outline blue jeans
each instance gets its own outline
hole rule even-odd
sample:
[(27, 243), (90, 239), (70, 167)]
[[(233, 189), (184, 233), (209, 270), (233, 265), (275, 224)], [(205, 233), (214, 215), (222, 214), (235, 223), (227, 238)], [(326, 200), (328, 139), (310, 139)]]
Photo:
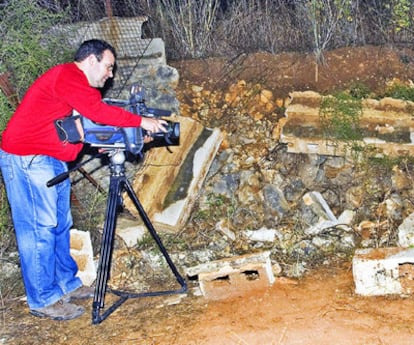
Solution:
[(18, 248), (21, 266), (21, 270), (27, 296), (27, 301), (30, 308), (41, 308), (55, 303), (64, 295), (76, 289), (82, 285), (81, 280), (76, 276), (78, 268), (76, 263), (70, 254), (70, 229), (72, 225), (72, 217), (70, 209), (70, 183), (69, 179), (51, 187), (47, 187), (46, 182), (67, 170), (67, 164), (49, 156), (37, 155), (20, 156), (6, 153), (0, 149), (0, 166), (11, 210)]

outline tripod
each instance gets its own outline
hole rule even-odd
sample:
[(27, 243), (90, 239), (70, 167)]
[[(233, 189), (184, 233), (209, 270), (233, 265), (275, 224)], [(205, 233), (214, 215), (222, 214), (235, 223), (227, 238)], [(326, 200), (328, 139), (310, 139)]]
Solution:
[[(187, 286), (185, 281), (173, 263), (160, 239), (141, 204), (132, 187), (125, 175), (125, 151), (117, 149), (111, 152), (110, 156), (110, 163), (109, 167), (111, 172), (108, 197), (107, 202), (100, 254), (98, 266), (96, 284), (92, 308), (92, 324), (98, 324), (102, 322), (129, 298), (134, 298), (183, 293), (187, 291)], [(123, 203), (122, 195), (122, 191), (126, 191), (136, 208), (146, 227), (163, 255), (181, 288), (177, 290), (156, 291), (152, 292), (133, 293), (109, 289), (111, 292), (120, 298), (105, 310), (105, 299), (111, 266), (115, 228), (118, 213)]]

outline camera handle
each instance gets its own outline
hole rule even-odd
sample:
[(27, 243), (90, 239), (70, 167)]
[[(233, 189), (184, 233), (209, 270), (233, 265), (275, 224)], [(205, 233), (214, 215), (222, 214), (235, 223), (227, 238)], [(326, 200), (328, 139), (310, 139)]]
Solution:
[[(110, 181), (102, 239), (100, 255), (98, 266), (96, 283), (92, 309), (92, 324), (98, 324), (103, 321), (129, 298), (135, 298), (185, 293), (187, 290), (187, 286), (186, 282), (180, 274), (171, 259), (149, 219), (149, 218), (125, 175), (125, 152), (122, 150), (114, 150), (110, 155)], [(134, 204), (140, 216), (155, 242), (163, 255), (181, 288), (177, 290), (158, 291), (152, 292), (132, 293), (110, 289), (111, 292), (120, 298), (104, 311), (105, 303), (105, 295), (110, 274), (115, 228), (117, 216), (123, 201), (122, 196), (122, 191), (126, 191), (128, 195)]]
[(51, 187), (63, 181), (67, 178), (69, 177), (70, 173), (81, 168), (82, 166), (96, 158), (102, 155), (104, 153), (97, 153), (99, 154), (95, 155), (88, 159), (84, 161), (79, 163), (72, 168), (65, 172), (58, 175), (50, 180), (46, 183), (47, 187)]

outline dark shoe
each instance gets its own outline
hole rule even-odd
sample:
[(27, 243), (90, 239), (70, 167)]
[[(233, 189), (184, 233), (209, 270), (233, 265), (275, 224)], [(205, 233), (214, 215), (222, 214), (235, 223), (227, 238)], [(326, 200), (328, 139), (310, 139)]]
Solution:
[(63, 300), (59, 300), (59, 301), (52, 305), (46, 307), (34, 309), (30, 309), (30, 314), (39, 317), (49, 318), (53, 320), (63, 321), (68, 320), (74, 319), (80, 317), (86, 310), (81, 306), (65, 302)]
[(94, 287), (82, 286), (81, 287), (67, 294), (62, 298), (65, 302), (69, 302), (76, 299), (84, 299), (93, 298), (94, 296)]

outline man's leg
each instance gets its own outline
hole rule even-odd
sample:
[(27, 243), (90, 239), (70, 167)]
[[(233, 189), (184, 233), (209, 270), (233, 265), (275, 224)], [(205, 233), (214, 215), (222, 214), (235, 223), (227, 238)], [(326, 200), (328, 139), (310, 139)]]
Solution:
[[(77, 264), (70, 254), (70, 230), (72, 226), (72, 218), (70, 206), (70, 195), (71, 191), (69, 178), (51, 188), (56, 188), (56, 206), (57, 224), (55, 229), (56, 245), (55, 254), (56, 252), (56, 268), (55, 272), (56, 276), (56, 282), (61, 288), (64, 294), (69, 293), (79, 288), (82, 284), (79, 278), (74, 277), (78, 270)], [(67, 171), (67, 168), (65, 163), (56, 160), (54, 161), (55, 171), (55, 176)]]
[(57, 170), (64, 171), (61, 165), (59, 169), (49, 162), (57, 161), (50, 157), (40, 156), (20, 156), (6, 154), (1, 150), (0, 163), (8, 197), (11, 208), (20, 257), (22, 273), (30, 309), (37, 309), (49, 306), (60, 300), (64, 293), (76, 288), (82, 284), (75, 276), (77, 269), (75, 262), (67, 263), (67, 253), (64, 262), (66, 269), (65, 273), (59, 273), (59, 278), (65, 277), (65, 282), (62, 287), (57, 283), (56, 267), (62, 268), (62, 257), (56, 258), (56, 248), (57, 240), (69, 242), (69, 229), (62, 240), (63, 232), (57, 236), (57, 187), (46, 187), (46, 182), (56, 176)]

